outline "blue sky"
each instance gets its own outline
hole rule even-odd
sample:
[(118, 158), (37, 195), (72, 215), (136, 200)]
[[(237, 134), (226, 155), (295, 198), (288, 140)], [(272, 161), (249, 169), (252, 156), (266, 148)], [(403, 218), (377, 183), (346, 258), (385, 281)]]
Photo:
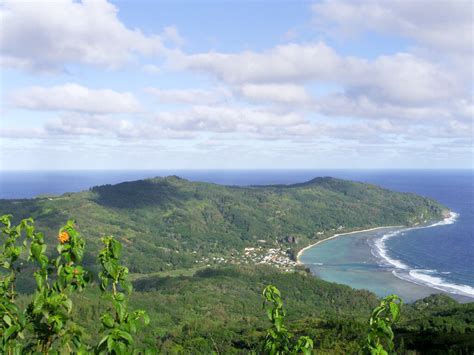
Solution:
[(5, 0), (0, 2), (1, 96), (0, 169), (41, 169), (316, 168), (473, 168), (473, 69), (472, 4), (468, 1), (438, 1), (426, 6), (426, 1), (383, 1), (357, 2), (346, 0), (306, 2), (262, 1), (258, 2), (184, 1), (66, 1), (30, 2)]

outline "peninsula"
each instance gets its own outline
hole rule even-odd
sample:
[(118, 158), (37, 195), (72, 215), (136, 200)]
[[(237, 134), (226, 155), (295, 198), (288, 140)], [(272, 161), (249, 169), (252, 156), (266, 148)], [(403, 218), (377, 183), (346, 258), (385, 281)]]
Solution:
[(412, 194), (395, 192), (373, 185), (326, 177), (318, 177), (303, 183), (288, 185), (249, 186), (240, 187), (190, 181), (174, 176), (93, 187), (88, 191), (77, 193), (68, 193), (55, 197), (42, 197), (20, 200), (0, 200), (0, 214), (11, 213), (17, 220), (31, 215), (39, 227), (53, 236), (63, 221), (74, 218), (93, 251), (98, 245), (100, 236), (112, 234), (126, 245), (124, 258), (133, 273), (148, 273), (175, 269), (192, 268), (222, 264), (270, 264), (287, 271), (295, 266), (297, 252), (304, 247), (334, 235), (351, 231), (391, 225), (413, 225), (430, 220), (441, 219), (447, 209), (433, 200)]

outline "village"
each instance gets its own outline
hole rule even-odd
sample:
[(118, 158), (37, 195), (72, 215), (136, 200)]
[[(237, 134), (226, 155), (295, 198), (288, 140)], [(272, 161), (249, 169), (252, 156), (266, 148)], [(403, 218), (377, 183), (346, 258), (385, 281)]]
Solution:
[[(195, 263), (207, 266), (219, 264), (247, 265), (264, 264), (276, 267), (283, 271), (294, 271), (298, 264), (295, 260), (292, 250), (285, 246), (289, 244), (298, 244), (298, 239), (293, 236), (289, 235), (281, 238), (276, 247), (265, 246), (266, 240), (257, 240), (258, 244), (259, 245), (246, 247), (241, 251), (236, 250), (232, 251), (230, 255), (222, 256), (213, 256), (203, 257), (195, 261)], [(344, 231), (345, 227), (341, 225), (335, 228), (332, 228), (327, 232), (332, 233)], [(315, 232), (315, 236), (320, 238), (326, 233), (323, 231)]]
[(259, 246), (257, 247), (248, 247), (243, 250), (243, 252), (234, 252), (229, 256), (225, 257), (221, 256), (213, 257), (204, 257), (196, 261), (196, 263), (202, 263), (207, 265), (205, 266), (211, 266), (211, 264), (233, 264), (240, 265), (265, 264), (277, 267), (283, 271), (293, 271), (297, 263), (289, 257), (291, 256), (290, 249), (276, 248), (267, 248)]

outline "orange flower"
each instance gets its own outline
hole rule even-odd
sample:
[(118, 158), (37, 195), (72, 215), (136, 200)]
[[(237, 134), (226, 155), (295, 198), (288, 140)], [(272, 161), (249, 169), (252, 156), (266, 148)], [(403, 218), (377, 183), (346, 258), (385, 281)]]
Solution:
[(65, 231), (61, 232), (58, 236), (58, 239), (61, 244), (63, 244), (69, 241), (70, 238), (68, 233)]

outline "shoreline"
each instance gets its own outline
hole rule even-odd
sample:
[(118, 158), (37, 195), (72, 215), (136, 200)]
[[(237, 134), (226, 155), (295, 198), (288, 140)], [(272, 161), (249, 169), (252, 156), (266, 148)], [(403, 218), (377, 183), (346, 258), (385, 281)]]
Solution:
[[(381, 256), (385, 260), (395, 268), (391, 273), (395, 279), (400, 280), (409, 284), (414, 285), (432, 290), (436, 293), (442, 293), (447, 294), (461, 303), (472, 302), (474, 297), (473, 288), (472, 286), (461, 284), (448, 280), (438, 278), (423, 274), (424, 269), (412, 268), (403, 264), (397, 265), (398, 260), (394, 260)], [(395, 228), (390, 233), (389, 237), (397, 235), (404, 230), (418, 229), (422, 229), (446, 225), (455, 223), (459, 214), (455, 212), (451, 211), (444, 218), (438, 221), (433, 221), (410, 227), (408, 226), (385, 226), (353, 231), (351, 232), (339, 233), (318, 241), (301, 249), (297, 254), (296, 261), (297, 265), (306, 265), (301, 260), (302, 255), (309, 249), (329, 240), (334, 239), (338, 237), (384, 229)], [(333, 280), (333, 282), (338, 282), (346, 285), (349, 283)], [(411, 275), (417, 271), (422, 275)], [(364, 288), (360, 284), (357, 286), (350, 287)], [(468, 291), (464, 290), (459, 287), (467, 287)], [(417, 296), (413, 301), (422, 297)], [(410, 277), (402, 273), (408, 273)], [(412, 292), (410, 297), (416, 294)]]
[(297, 253), (296, 260), (297, 265), (305, 265), (304, 263), (299, 260), (304, 252), (304, 251), (329, 240), (345, 235), (348, 235), (358, 233), (368, 232), (381, 229), (388, 228), (408, 228), (407, 226), (399, 225), (395, 226), (387, 226), (375, 227), (367, 229), (358, 230), (336, 234), (318, 241), (303, 248)]

